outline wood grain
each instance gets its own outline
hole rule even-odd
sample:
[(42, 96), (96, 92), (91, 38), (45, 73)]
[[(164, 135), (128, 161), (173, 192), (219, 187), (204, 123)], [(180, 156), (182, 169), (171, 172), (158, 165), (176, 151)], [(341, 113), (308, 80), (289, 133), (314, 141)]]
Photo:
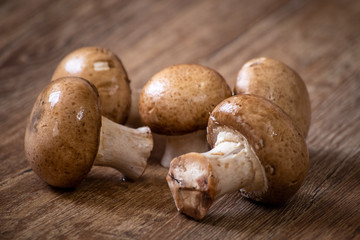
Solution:
[[(0, 2), (0, 160), (0, 239), (180, 239), (360, 239), (360, 27), (360, 1), (344, 0), (325, 0), (303, 1), (272, 0), (242, 1), (232, 0), (220, 1), (124, 1), (83, 1), (18, 0)], [(206, 218), (201, 221), (195, 221), (177, 213), (165, 180), (167, 171), (158, 164), (163, 151), (162, 140), (157, 137), (155, 148), (144, 176), (136, 182), (123, 181), (123, 176), (111, 168), (95, 167), (77, 189), (63, 190), (50, 187), (39, 179), (30, 168), (24, 156), (23, 140), (26, 123), (35, 99), (41, 90), (49, 81), (56, 66), (63, 57), (74, 49), (90, 45), (98, 45), (112, 49), (122, 60), (130, 76), (135, 102), (138, 91), (152, 75), (162, 68), (179, 63), (198, 63), (215, 69), (221, 73), (233, 88), (240, 65), (252, 58), (262, 56), (277, 58), (298, 71), (305, 81), (309, 90), (312, 106), (312, 123), (307, 141), (310, 155), (310, 169), (304, 184), (296, 195), (285, 205), (277, 208), (259, 205), (244, 199), (237, 193), (225, 195), (214, 204)], [(135, 103), (129, 125), (135, 126), (140, 125)]]

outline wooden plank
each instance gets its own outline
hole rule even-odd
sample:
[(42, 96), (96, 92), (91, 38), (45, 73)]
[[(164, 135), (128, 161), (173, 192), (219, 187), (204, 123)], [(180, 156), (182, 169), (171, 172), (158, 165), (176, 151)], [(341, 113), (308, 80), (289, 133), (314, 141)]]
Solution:
[(324, 99), (345, 79), (356, 71), (360, 63), (359, 56), (360, 28), (354, 26), (360, 24), (360, 3), (356, 1), (328, 1), (316, 1), (306, 5), (303, 1), (293, 1), (268, 18), (250, 29), (246, 34), (242, 35), (216, 52), (208, 59), (203, 59), (202, 63), (215, 67), (226, 77), (230, 85), (234, 86), (237, 73), (242, 65), (250, 59), (262, 56), (272, 57), (283, 61), (296, 70), (303, 78), (307, 85), (310, 94), (313, 110), (320, 101)]
[[(105, 37), (111, 40), (108, 47), (119, 53), (117, 45), (126, 50), (120, 55), (128, 69), (132, 84), (133, 93), (137, 94), (140, 87), (158, 70), (169, 65), (182, 62), (193, 62), (198, 55), (209, 53), (215, 48), (223, 44), (247, 27), (246, 22), (250, 22), (262, 16), (263, 10), (267, 12), (279, 6), (283, 1), (276, 0), (272, 2), (268, 1), (257, 2), (256, 6), (248, 5), (255, 9), (254, 13), (247, 15), (245, 19), (237, 17), (238, 12), (228, 12), (232, 8), (240, 8), (244, 3), (236, 1), (230, 1), (219, 11), (215, 2), (202, 1), (195, 3), (174, 1), (170, 7), (166, 4), (151, 4), (151, 11), (144, 11), (144, 15), (138, 18), (136, 13), (149, 6), (138, 1), (133, 5), (119, 5), (117, 9), (111, 4), (104, 6), (99, 6), (94, 2), (90, 4), (83, 3), (76, 7), (72, 6), (68, 2), (63, 6), (56, 4), (48, 6), (47, 13), (37, 15), (32, 21), (36, 27), (29, 29), (19, 41), (16, 49), (5, 49), (0, 59), (3, 69), (0, 74), (0, 79), (13, 79), (4, 83), (0, 89), (0, 116), (3, 129), (13, 128), (5, 131), (6, 141), (18, 141), (14, 149), (5, 148), (3, 154), (11, 156), (5, 169), (0, 169), (4, 177), (11, 172), (11, 164), (20, 160), (23, 167), (17, 169), (26, 168), (26, 163), (22, 154), (23, 141), (20, 137), (26, 125), (25, 120), (28, 116), (37, 95), (48, 82), (56, 65), (62, 57), (75, 48), (87, 45), (98, 44)], [(163, 42), (159, 47), (154, 48), (158, 41), (168, 34), (169, 25), (173, 26), (174, 32), (185, 32), (180, 35), (175, 34), (173, 38)], [(104, 22), (108, 15), (114, 16), (113, 23), (121, 22), (127, 19), (122, 27), (115, 28), (114, 25), (106, 27), (96, 22)], [(206, 10), (210, 17), (202, 17), (196, 25), (190, 24), (183, 24), (192, 19), (197, 19), (198, 13)], [(185, 52), (180, 45), (174, 50), (172, 42), (181, 40), (185, 42), (192, 47)], [(227, 16), (229, 24), (227, 31), (230, 35), (221, 34), (224, 30), (218, 20)], [(143, 26), (140, 30), (145, 33), (149, 29), (154, 30), (143, 38), (134, 33), (134, 26)], [(135, 101), (132, 117), (129, 121), (139, 123)], [(206, 31), (197, 31), (196, 26), (204, 26), (209, 25)], [(156, 56), (155, 60), (151, 60), (151, 65), (145, 63), (149, 56)], [(157, 18), (153, 21), (148, 21), (154, 15), (158, 17), (159, 13), (165, 21)], [(97, 8), (101, 9), (104, 14), (96, 14), (91, 18)], [(66, 16), (58, 9), (62, 7), (68, 12)], [(203, 45), (204, 38), (208, 41), (211, 46)], [(112, 34), (108, 27), (118, 29)], [(47, 16), (55, 16), (49, 21), (45, 21)], [(144, 53), (143, 46), (147, 46), (148, 52)], [(89, 39), (97, 40), (89, 44)], [(1, 101), (2, 97), (6, 98), (7, 102)], [(42, 29), (53, 29), (48, 32)], [(76, 28), (79, 23), (83, 27)], [(221, 38), (216, 37), (220, 32)], [(142, 70), (137, 69), (141, 64)], [(13, 113), (10, 120), (9, 113)], [(155, 67), (156, 63), (162, 66)], [(30, 96), (25, 99), (21, 96)], [(15, 121), (18, 125), (12, 126)], [(174, 16), (174, 10), (178, 10)], [(235, 31), (229, 31), (232, 27)], [(135, 48), (139, 52), (133, 52)], [(191, 56), (186, 52), (192, 52)], [(18, 71), (19, 67), (24, 71)], [(35, 49), (42, 49), (40, 52)], [(84, 14), (74, 14), (79, 12)], [(21, 57), (22, 53), (26, 57)], [(229, 21), (233, 19), (237, 21)]]
[[(0, 239), (44, 238), (115, 239), (284, 239), (356, 239), (360, 237), (360, 190), (359, 186), (360, 166), (360, 68), (360, 2), (348, 0), (287, 1), (283, 0), (240, 1), (230, 0), (221, 2), (213, 1), (76, 1), (19, 1), (0, 2), (0, 16), (7, 16), (4, 21), (0, 21), (0, 174)], [(190, 62), (200, 63), (218, 70), (233, 87), (240, 65), (251, 58), (265, 55), (282, 60), (297, 70), (306, 82), (309, 89), (313, 109), (312, 122), (308, 142), (310, 157), (310, 170), (303, 186), (295, 197), (286, 205), (275, 208), (259, 205), (242, 198), (239, 193), (229, 194), (216, 201), (205, 220), (195, 221), (177, 213), (165, 179), (167, 170), (159, 166), (159, 159), (163, 150), (161, 139), (157, 138), (155, 149), (144, 176), (136, 182), (123, 181), (123, 176), (112, 169), (95, 167), (79, 187), (72, 190), (63, 190), (50, 187), (40, 180), (30, 169), (23, 152), (23, 138), (26, 122), (36, 96), (48, 82), (59, 60), (73, 49), (83, 46), (97, 44), (113, 49), (122, 58), (132, 80), (132, 87), (135, 94), (156, 71), (171, 64)], [(131, 120), (138, 124), (136, 113)]]

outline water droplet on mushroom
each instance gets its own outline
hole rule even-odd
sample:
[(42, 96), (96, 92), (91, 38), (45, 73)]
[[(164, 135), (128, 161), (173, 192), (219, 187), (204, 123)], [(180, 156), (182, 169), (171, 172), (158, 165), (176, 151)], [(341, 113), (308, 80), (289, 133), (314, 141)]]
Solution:
[(48, 102), (51, 104), (50, 109), (52, 110), (53, 108), (59, 100), (61, 92), (62, 91), (55, 91), (57, 92), (53, 92), (50, 94)]
[(77, 114), (77, 119), (80, 120), (83, 118), (84, 113), (84, 109), (85, 108), (81, 107), (79, 112)]

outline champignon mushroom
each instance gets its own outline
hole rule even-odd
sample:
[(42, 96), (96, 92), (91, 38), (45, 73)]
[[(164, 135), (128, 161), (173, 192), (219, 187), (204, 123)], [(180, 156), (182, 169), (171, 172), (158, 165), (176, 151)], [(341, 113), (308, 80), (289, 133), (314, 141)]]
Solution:
[(306, 138), (310, 126), (311, 116), (311, 110), (309, 96), (306, 86), (301, 77), (292, 69), (280, 61), (268, 58), (262, 57), (251, 60), (244, 64), (240, 71), (239, 71), (234, 91), (235, 94), (240, 94), (244, 93), (258, 95), (263, 97), (273, 102), (286, 112), (294, 121), (300, 129), (302, 134)]
[(102, 115), (115, 122), (124, 124), (129, 114), (131, 103), (131, 97), (130, 82), (126, 71), (120, 59), (113, 53), (109, 50), (101, 47), (85, 47), (76, 50), (67, 55), (59, 64), (53, 75), (52, 80), (67, 76), (75, 76), (84, 78), (93, 83), (98, 90), (100, 97), (101, 110)]
[(175, 157), (190, 151), (208, 151), (208, 146), (206, 139), (206, 126), (209, 115), (213, 108), (220, 102), (232, 94), (230, 89), (223, 77), (215, 71), (204, 66), (193, 64), (182, 64), (169, 67), (162, 70), (153, 76), (146, 84), (143, 88), (139, 98), (139, 109), (140, 117), (143, 123), (151, 128), (153, 132), (166, 136), (166, 143), (165, 152), (161, 161), (162, 166), (169, 167), (170, 161)]
[(131, 129), (111, 121), (101, 116), (97, 88), (85, 79), (74, 77), (64, 77), (49, 83), (40, 94), (35, 102), (25, 134), (25, 154), (33, 170), (39, 177), (52, 186), (67, 188), (76, 186), (82, 181), (90, 170), (93, 164), (114, 167), (130, 179), (135, 179), (141, 176), (144, 171), (153, 146), (152, 136), (149, 128), (145, 127), (137, 129)]
[(213, 149), (204, 153), (190, 153), (177, 157), (171, 162), (167, 180), (178, 210), (183, 213), (195, 219), (202, 219), (207, 213), (214, 200), (223, 194), (240, 190), (243, 196), (263, 203), (278, 204), (283, 203), (296, 193), (304, 180), (308, 167), (308, 154), (305, 139), (294, 124), (292, 119), (277, 106), (264, 98), (253, 95), (242, 94), (231, 97), (221, 102), (213, 111), (209, 119), (207, 136), (209, 144)]

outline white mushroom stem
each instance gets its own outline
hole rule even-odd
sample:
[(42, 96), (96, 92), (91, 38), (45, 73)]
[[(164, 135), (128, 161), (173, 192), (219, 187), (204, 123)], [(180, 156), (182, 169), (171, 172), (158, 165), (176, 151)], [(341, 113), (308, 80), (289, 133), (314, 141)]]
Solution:
[(264, 170), (254, 151), (247, 141), (246, 138), (239, 133), (228, 129), (219, 129), (217, 140), (213, 149), (204, 153), (189, 153), (174, 159), (171, 163), (167, 180), (178, 210), (195, 219), (200, 219), (204, 217), (214, 200), (223, 194), (236, 191), (243, 189), (249, 192), (263, 192), (267, 187), (267, 182)]
[(190, 152), (201, 152), (208, 151), (209, 147), (206, 138), (206, 129), (201, 129), (203, 130), (198, 130), (188, 134), (172, 136), (166, 136), (166, 142), (165, 151), (161, 160), (161, 165), (164, 167), (169, 168), (171, 160), (176, 157), (184, 154)]
[(102, 123), (99, 148), (94, 164), (101, 166), (108, 166), (116, 169), (126, 176), (132, 179), (136, 179), (142, 175), (147, 165), (147, 161), (153, 148), (153, 140), (151, 130), (147, 127), (143, 127), (134, 129), (118, 124), (102, 116)]

